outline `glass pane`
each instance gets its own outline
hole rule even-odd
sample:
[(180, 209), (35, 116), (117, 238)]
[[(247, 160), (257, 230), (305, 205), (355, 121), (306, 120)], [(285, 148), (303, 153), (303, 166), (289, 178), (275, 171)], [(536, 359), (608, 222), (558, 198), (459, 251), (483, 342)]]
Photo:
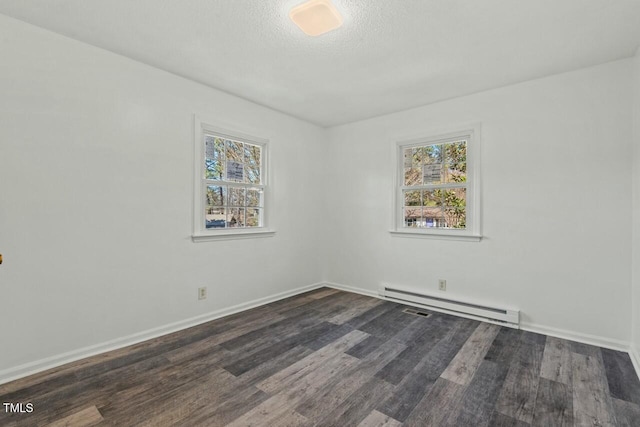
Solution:
[(414, 208), (404, 208), (404, 223), (405, 227), (416, 228), (422, 226), (422, 207), (416, 207)]
[(251, 207), (261, 207), (262, 205), (262, 201), (263, 191), (259, 189), (247, 189), (246, 196), (246, 206)]
[(423, 206), (431, 207), (442, 206), (443, 190), (438, 189), (434, 190), (423, 190), (423, 198), (422, 200)]
[(444, 215), (446, 223), (446, 227), (449, 228), (462, 229), (466, 228), (466, 206), (461, 206), (453, 207), (447, 206), (444, 210)]
[(416, 185), (422, 185), (422, 176), (420, 168), (405, 168), (404, 183), (405, 186)]
[(260, 184), (261, 182), (260, 170), (259, 166), (251, 164), (245, 164), (244, 171), (244, 177), (246, 182), (253, 184)]
[(466, 164), (467, 144), (465, 140), (444, 144), (446, 168), (445, 166), (445, 182), (449, 183), (452, 182), (466, 182)]
[(261, 222), (261, 209), (253, 208), (247, 208), (246, 211), (246, 226), (249, 227), (259, 227)]
[(447, 164), (445, 168), (445, 183), (459, 183), (466, 182), (466, 163), (458, 163), (453, 165)]
[(426, 147), (417, 147), (412, 149), (412, 167), (420, 168), (423, 164), (426, 159), (427, 155)]
[(444, 227), (445, 223), (442, 207), (436, 206), (434, 207), (426, 207), (423, 209), (424, 223), (424, 227), (431, 228), (440, 228)]
[(245, 163), (245, 182), (252, 183), (260, 183), (261, 178), (260, 175), (261, 153), (261, 147), (244, 143)]
[(226, 228), (226, 221), (225, 208), (221, 207), (217, 207), (207, 206), (205, 209), (205, 225), (207, 229), (216, 228)]
[(451, 143), (444, 144), (445, 159), (446, 163), (453, 165), (466, 162), (466, 154), (467, 144), (465, 140)]
[(424, 164), (443, 163), (443, 145), (430, 145), (425, 147), (424, 148)]
[(222, 139), (209, 135), (205, 135), (205, 179), (222, 180), (224, 176), (224, 142)]
[(244, 144), (245, 150), (245, 163), (252, 165), (258, 166), (259, 167), (261, 163), (261, 147), (259, 146), (248, 144)]
[(222, 206), (226, 205), (227, 197), (227, 187), (223, 186), (207, 186), (207, 206)]
[(243, 188), (229, 187), (229, 206), (245, 207), (245, 189)]
[(243, 143), (241, 142), (230, 140), (225, 140), (226, 145), (226, 149), (227, 160), (230, 160), (241, 163), (244, 163), (244, 150)]
[(448, 206), (455, 207), (466, 206), (466, 188), (452, 188), (443, 191), (444, 199), (444, 204)]
[(437, 184), (442, 182), (443, 176), (443, 163), (430, 163), (424, 165), (422, 170), (423, 180), (424, 184)]
[(413, 190), (415, 191), (405, 191), (404, 194), (404, 206), (420, 206), (421, 204), (421, 191), (417, 190)]
[(228, 208), (227, 211), (227, 226), (232, 228), (245, 227), (245, 208)]
[(466, 228), (466, 188), (455, 188), (453, 189), (448, 189), (444, 192), (445, 212), (445, 217), (448, 228)]
[(405, 148), (403, 151), (403, 162), (404, 168), (411, 168), (413, 165), (413, 149), (411, 148)]
[(226, 164), (225, 162), (226, 170), (226, 180), (240, 182), (244, 182), (244, 150), (243, 143), (231, 140), (225, 140), (226, 148)]

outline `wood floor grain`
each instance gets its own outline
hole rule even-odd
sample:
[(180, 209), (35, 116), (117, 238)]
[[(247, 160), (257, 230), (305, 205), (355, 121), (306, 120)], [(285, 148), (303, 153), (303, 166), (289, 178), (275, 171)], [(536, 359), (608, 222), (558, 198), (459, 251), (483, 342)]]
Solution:
[(423, 318), (403, 311), (406, 306), (357, 294), (322, 288), (108, 353), (85, 359), (0, 386), (0, 402), (33, 404), (33, 412), (0, 410), (0, 426), (267, 426), (412, 427), (438, 426), (640, 426), (640, 382), (626, 353), (438, 313)]
[(539, 381), (532, 425), (541, 427), (550, 426), (558, 426), (560, 427), (573, 425), (573, 397), (569, 387), (565, 384), (541, 377)]
[(571, 352), (569, 343), (562, 339), (554, 337), (548, 337), (543, 356), (540, 376), (549, 380), (556, 381), (571, 386), (572, 371), (571, 362)]
[(442, 377), (462, 385), (468, 385), (470, 381), (500, 329), (498, 326), (486, 323), (479, 325), (473, 334), (457, 354), (453, 361), (449, 364), (446, 370), (442, 373)]
[(95, 406), (90, 407), (82, 410), (47, 425), (47, 427), (89, 427), (98, 424), (104, 420), (101, 414)]
[(394, 419), (379, 412), (374, 410), (356, 427), (400, 427), (401, 423)]
[(595, 354), (587, 355), (576, 353), (572, 353), (573, 377), (573, 392), (574, 422), (579, 425), (612, 426), (616, 424), (616, 420), (604, 368), (600, 354)]
[(539, 344), (534, 341), (526, 339), (528, 333), (523, 333), (521, 337), (521, 343), (511, 363), (500, 394), (496, 403), (496, 410), (502, 414), (523, 422), (530, 424), (533, 418), (540, 375), (544, 346)]

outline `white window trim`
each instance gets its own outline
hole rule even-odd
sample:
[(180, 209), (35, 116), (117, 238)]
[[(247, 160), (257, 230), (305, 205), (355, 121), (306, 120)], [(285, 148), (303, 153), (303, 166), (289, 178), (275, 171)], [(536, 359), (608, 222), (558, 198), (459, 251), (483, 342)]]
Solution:
[[(269, 213), (271, 209), (271, 189), (269, 185), (269, 140), (227, 128), (221, 128), (203, 121), (198, 116), (194, 116), (194, 163), (193, 228), (192, 241), (199, 242), (218, 240), (226, 240), (270, 237), (275, 234), (275, 230), (269, 228)], [(205, 219), (204, 214), (206, 203), (204, 172), (205, 155), (204, 138), (205, 131), (213, 134), (242, 142), (261, 146), (262, 150), (261, 169), (261, 174), (263, 190), (263, 215), (261, 227), (243, 228), (207, 229), (205, 225)]]
[[(390, 231), (391, 236), (419, 238), (429, 238), (449, 240), (472, 241), (478, 241), (482, 240), (481, 227), (481, 208), (480, 143), (480, 124), (469, 125), (457, 127), (457, 130), (440, 133), (432, 133), (426, 136), (401, 140), (395, 139), (393, 144), (395, 152), (396, 163), (394, 180), (393, 227)], [(467, 228), (463, 230), (428, 228), (410, 228), (404, 227), (403, 200), (404, 167), (402, 150), (409, 147), (434, 144), (464, 137), (467, 141)]]

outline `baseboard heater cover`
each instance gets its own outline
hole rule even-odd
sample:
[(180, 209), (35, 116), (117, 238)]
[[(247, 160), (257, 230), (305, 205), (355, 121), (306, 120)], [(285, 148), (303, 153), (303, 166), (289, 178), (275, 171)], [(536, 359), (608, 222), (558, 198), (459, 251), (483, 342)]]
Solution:
[(430, 308), (448, 313), (492, 322), (515, 328), (519, 328), (519, 310), (492, 307), (465, 301), (456, 300), (428, 294), (419, 291), (388, 285), (382, 285), (379, 289), (380, 296), (386, 299), (404, 303), (416, 304), (423, 307)]

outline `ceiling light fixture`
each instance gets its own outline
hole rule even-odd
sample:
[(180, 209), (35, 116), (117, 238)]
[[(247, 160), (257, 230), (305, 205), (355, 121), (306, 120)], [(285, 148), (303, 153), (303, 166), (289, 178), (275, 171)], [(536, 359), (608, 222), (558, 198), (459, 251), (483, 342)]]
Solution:
[(343, 22), (343, 18), (330, 0), (310, 0), (295, 7), (290, 11), (289, 16), (292, 21), (306, 34), (312, 36), (318, 36), (335, 29), (341, 26)]

